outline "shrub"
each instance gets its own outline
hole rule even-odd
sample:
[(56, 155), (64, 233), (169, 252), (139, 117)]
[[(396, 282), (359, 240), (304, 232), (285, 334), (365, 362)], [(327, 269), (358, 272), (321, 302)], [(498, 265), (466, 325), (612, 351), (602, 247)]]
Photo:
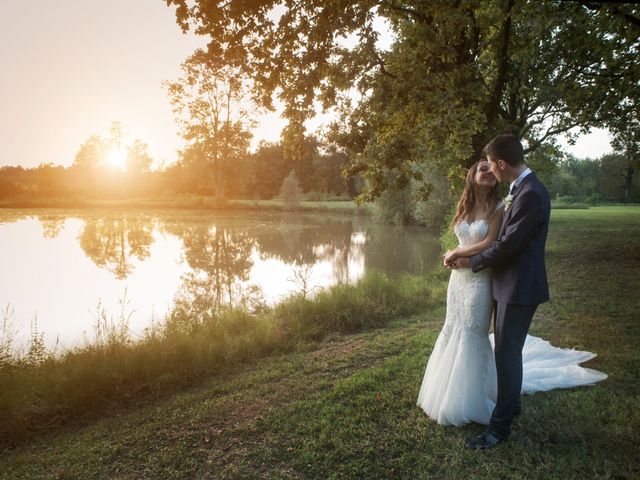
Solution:
[(419, 187), (417, 183), (413, 182), (405, 188), (400, 190), (388, 190), (382, 194), (376, 202), (378, 219), (385, 223), (400, 225), (405, 224), (416, 224), (439, 229), (452, 205), (452, 200), (449, 188), (449, 183), (446, 176), (436, 171), (432, 171), (425, 180), (433, 188), (427, 200), (420, 200), (417, 195)]
[(280, 190), (280, 196), (283, 200), (287, 206), (297, 206), (299, 203), (302, 196), (302, 191), (299, 182), (293, 169), (289, 174), (284, 180)]

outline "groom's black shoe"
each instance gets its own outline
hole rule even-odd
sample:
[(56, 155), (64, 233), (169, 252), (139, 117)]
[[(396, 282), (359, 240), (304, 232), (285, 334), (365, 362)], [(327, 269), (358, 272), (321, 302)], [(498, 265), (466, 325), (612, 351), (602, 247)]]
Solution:
[(488, 429), (480, 435), (469, 439), (468, 439), (465, 445), (466, 449), (490, 449), (507, 440), (507, 437), (503, 437)]

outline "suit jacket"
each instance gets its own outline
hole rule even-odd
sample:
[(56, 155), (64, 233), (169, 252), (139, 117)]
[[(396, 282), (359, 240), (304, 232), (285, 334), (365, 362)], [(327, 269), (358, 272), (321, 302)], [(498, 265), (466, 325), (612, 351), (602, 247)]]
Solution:
[(544, 252), (550, 216), (550, 200), (547, 190), (539, 181), (534, 173), (530, 173), (521, 182), (512, 195), (513, 199), (510, 207), (506, 209), (498, 237), (488, 249), (470, 258), (472, 270), (476, 272), (488, 267), (492, 267), (492, 294), (494, 299), (504, 303), (520, 305), (537, 305), (549, 300), (549, 295), (544, 258)]

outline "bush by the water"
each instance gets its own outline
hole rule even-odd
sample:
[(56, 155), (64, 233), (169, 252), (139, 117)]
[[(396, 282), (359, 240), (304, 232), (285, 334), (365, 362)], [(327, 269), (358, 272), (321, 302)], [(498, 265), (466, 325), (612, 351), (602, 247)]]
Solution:
[(378, 219), (384, 223), (400, 225), (416, 224), (433, 228), (440, 228), (452, 206), (453, 201), (446, 176), (435, 170), (426, 175), (424, 180), (430, 187), (430, 194), (426, 200), (420, 198), (420, 187), (425, 185), (413, 182), (401, 189), (393, 188), (384, 192), (376, 201)]
[(298, 205), (302, 197), (302, 189), (296, 176), (295, 171), (292, 170), (289, 174), (284, 180), (281, 187), (280, 192), (280, 196), (287, 206), (294, 206)]
[(590, 205), (586, 203), (581, 201), (577, 201), (572, 197), (555, 197), (551, 202), (551, 208), (556, 209), (586, 209), (590, 208)]
[[(144, 338), (137, 342), (121, 335), (106, 335), (98, 342), (66, 352), (60, 356), (46, 355), (36, 364), (25, 358), (5, 359), (0, 371), (0, 448), (10, 446), (36, 433), (67, 423), (80, 422), (125, 405), (174, 391), (220, 371), (232, 369), (240, 363), (273, 354), (301, 348), (334, 332), (349, 332), (381, 326), (394, 318), (419, 312), (440, 299), (441, 292), (434, 294), (432, 289), (442, 287), (441, 271), (430, 278), (409, 276), (392, 279), (383, 274), (369, 274), (355, 285), (339, 284), (310, 298), (295, 296), (255, 316), (244, 309), (229, 309), (199, 317), (182, 318), (180, 314), (170, 315), (164, 324), (148, 329)], [(122, 325), (115, 325), (115, 331), (122, 331)]]
[(303, 194), (303, 200), (307, 202), (340, 202), (351, 201), (350, 197), (346, 194), (336, 194), (332, 192), (322, 191), (310, 191)]

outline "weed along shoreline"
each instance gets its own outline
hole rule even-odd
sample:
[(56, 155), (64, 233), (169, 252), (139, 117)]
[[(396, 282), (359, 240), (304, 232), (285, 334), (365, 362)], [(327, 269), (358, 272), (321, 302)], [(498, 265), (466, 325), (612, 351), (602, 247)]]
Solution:
[(133, 343), (125, 324), (105, 324), (99, 342), (67, 351), (58, 356), (52, 355), (37, 341), (24, 356), (17, 358), (5, 355), (0, 370), (0, 448), (13, 447), (19, 442), (62, 425), (83, 422), (119, 408), (132, 405), (143, 400), (160, 397), (198, 383), (212, 374), (232, 371), (237, 364), (255, 362), (266, 356), (305, 349), (332, 334), (342, 334), (384, 326), (391, 320), (424, 310), (440, 300), (432, 292), (441, 285), (441, 272), (430, 279), (408, 275), (395, 279), (380, 273), (369, 274), (355, 284), (339, 284), (319, 293), (312, 300), (297, 294), (260, 313), (252, 314), (244, 308), (224, 308), (220, 311), (195, 313), (177, 307), (163, 322), (147, 330), (143, 338)]

